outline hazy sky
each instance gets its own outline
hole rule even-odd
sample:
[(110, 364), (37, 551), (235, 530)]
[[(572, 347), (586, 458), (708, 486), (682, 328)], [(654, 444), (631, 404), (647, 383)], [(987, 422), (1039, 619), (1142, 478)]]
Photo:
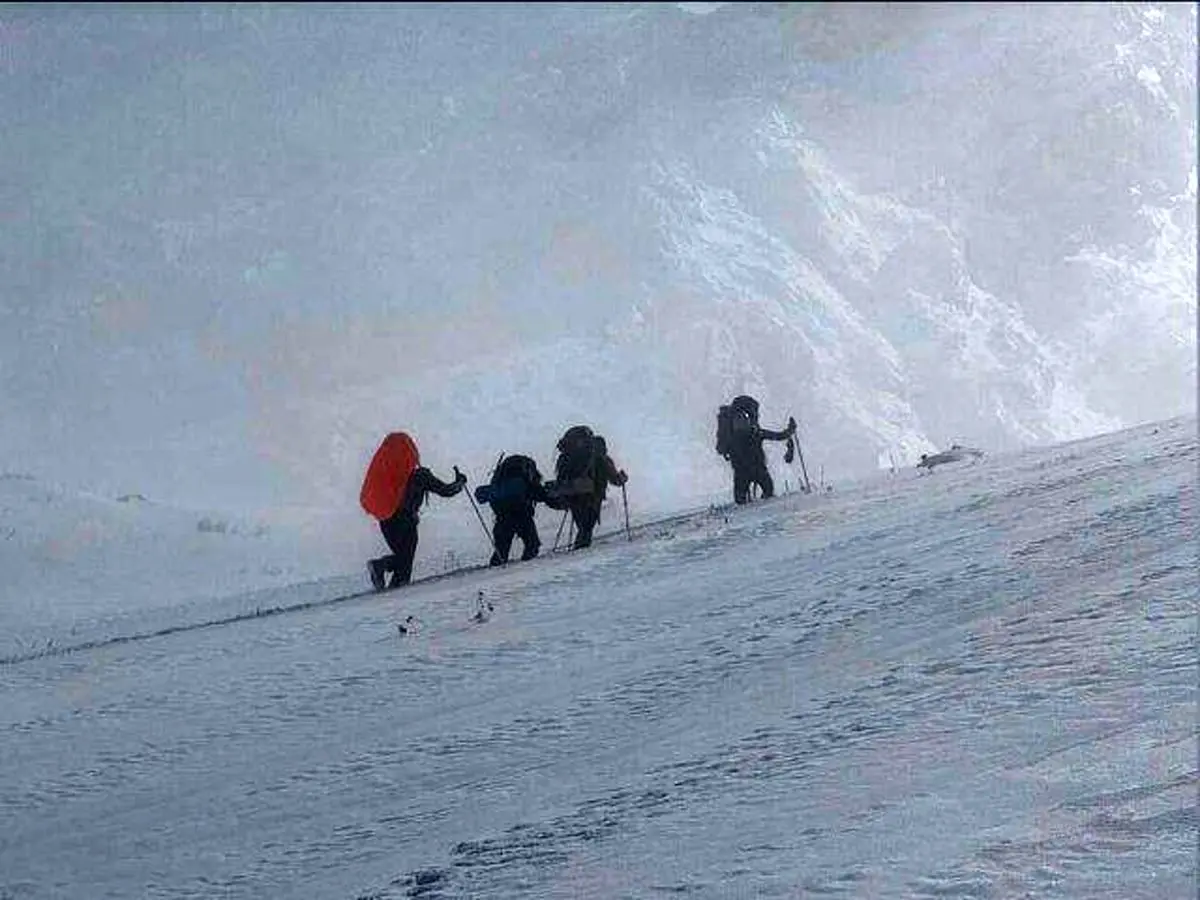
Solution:
[(998, 446), (1087, 432), (1132, 420), (1150, 382), (1159, 415), (1194, 410), (1195, 144), (1194, 9), (1092, 4), (1007, 10), (1004, 5), (808, 8), (779, 5), (37, 5), (0, 9), (0, 101), (7, 121), (0, 151), (0, 467), (106, 492), (139, 491), (178, 503), (253, 509), (293, 504), (354, 509), (361, 467), (383, 430), (413, 428), (435, 470), (459, 461), (480, 478), (499, 451), (532, 452), (549, 468), (554, 437), (576, 419), (600, 426), (660, 502), (727, 477), (711, 450), (712, 412), (726, 391), (758, 390), (772, 420), (800, 413), (816, 458), (860, 468), (888, 448), (909, 454), (957, 437)]

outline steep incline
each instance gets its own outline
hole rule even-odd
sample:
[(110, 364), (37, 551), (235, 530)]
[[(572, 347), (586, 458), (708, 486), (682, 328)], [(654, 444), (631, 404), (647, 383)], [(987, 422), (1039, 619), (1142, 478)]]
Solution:
[[(890, 896), (1015, 895), (1034, 897), (1183, 898), (1194, 894), (1197, 772), (1195, 714), (1196, 420), (1188, 419), (816, 497), (795, 496), (717, 517), (690, 518), (641, 540), (299, 613), (8, 666), (0, 671), (0, 726), (6, 749), (0, 785), (0, 892), (26, 899), (81, 893), (183, 897), (610, 897), (619, 894)], [(479, 590), (493, 608), (486, 622), (471, 622)], [(403, 638), (394, 627), (410, 615), (418, 628)]]

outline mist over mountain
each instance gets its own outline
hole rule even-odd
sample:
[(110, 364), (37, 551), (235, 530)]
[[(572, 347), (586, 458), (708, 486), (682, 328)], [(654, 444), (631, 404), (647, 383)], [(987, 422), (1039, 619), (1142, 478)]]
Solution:
[(6, 8), (0, 14), (0, 100), (7, 115), (0, 170), (0, 461), (4, 468), (113, 494), (135, 491), (184, 505), (356, 515), (361, 471), (383, 431), (411, 430), (435, 472), (459, 463), (480, 479), (501, 451), (530, 453), (549, 468), (556, 438), (567, 425), (587, 421), (605, 434), (642, 508), (665, 508), (725, 488), (727, 474), (712, 448), (715, 405), (738, 391), (757, 394), (768, 426), (797, 414), (810, 463), (842, 478), (958, 440), (998, 450), (1070, 438), (1196, 410), (1196, 16), (1193, 4), (459, 5)]

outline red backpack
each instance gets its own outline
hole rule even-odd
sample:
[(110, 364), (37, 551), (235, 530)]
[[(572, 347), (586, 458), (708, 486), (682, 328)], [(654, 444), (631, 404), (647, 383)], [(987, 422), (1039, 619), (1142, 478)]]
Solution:
[(405, 432), (394, 432), (387, 435), (376, 451), (366, 472), (360, 495), (361, 506), (369, 514), (380, 520), (388, 519), (400, 508), (411, 475), (419, 465), (419, 452), (413, 439)]

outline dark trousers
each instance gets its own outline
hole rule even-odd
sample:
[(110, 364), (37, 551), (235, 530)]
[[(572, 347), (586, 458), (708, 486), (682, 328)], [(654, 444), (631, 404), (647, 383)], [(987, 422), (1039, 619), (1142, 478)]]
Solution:
[(746, 504), (750, 498), (750, 488), (752, 484), (759, 484), (762, 498), (767, 499), (772, 497), (774, 493), (774, 487), (773, 480), (764, 462), (762, 463), (753, 462), (740, 464), (733, 463), (734, 487), (734, 499), (736, 504)]
[(589, 547), (592, 541), (593, 532), (600, 519), (600, 501), (589, 496), (587, 499), (579, 502), (572, 502), (569, 506), (576, 532), (573, 548), (577, 550)]
[(385, 573), (392, 573), (392, 578), (388, 586), (393, 587), (409, 583), (411, 579), (413, 564), (418, 543), (418, 523), (406, 515), (398, 515), (380, 522), (381, 532), (392, 554), (376, 560)]
[(495, 545), (495, 551), (491, 558), (490, 566), (502, 565), (508, 561), (514, 537), (520, 537), (523, 544), (523, 552), (521, 557), (523, 561), (535, 558), (540, 551), (540, 542), (533, 511), (496, 511), (493, 531), (493, 538)]

